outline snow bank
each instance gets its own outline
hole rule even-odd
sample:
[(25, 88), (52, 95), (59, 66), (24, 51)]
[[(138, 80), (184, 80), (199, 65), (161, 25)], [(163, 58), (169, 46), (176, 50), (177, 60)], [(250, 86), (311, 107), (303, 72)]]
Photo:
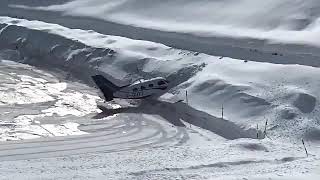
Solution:
[[(239, 3), (232, 1), (224, 1), (215, 2), (202, 0), (195, 2), (189, 0), (161, 2), (139, 0), (135, 1), (86, 1), (78, 0), (70, 1), (62, 0), (56, 3), (39, 1), (28, 2), (20, 0), (0, 2), (0, 15), (40, 20), (58, 24), (71, 28), (77, 28), (91, 30), (102, 33), (161, 43), (176, 48), (200, 52), (216, 56), (221, 56), (260, 62), (267, 62), (281, 64), (297, 64), (320, 67), (319, 59), (320, 55), (319, 46), (317, 41), (318, 31), (312, 24), (317, 24), (317, 8), (310, 0), (303, 5), (290, 1), (286, 5), (274, 0), (259, 4), (251, 0), (243, 0)], [(306, 27), (302, 25), (302, 29), (295, 29), (296, 25), (285, 27), (286, 23), (293, 24), (299, 24), (300, 20), (295, 20), (294, 13), (301, 13), (296, 10), (316, 12), (312, 15), (304, 12), (311, 22)], [(251, 8), (256, 10), (247, 14), (250, 3), (255, 5)], [(264, 16), (272, 10), (272, 17)], [(242, 16), (246, 22), (238, 20)], [(261, 6), (266, 12), (258, 10)], [(235, 11), (232, 6), (239, 8)], [(279, 8), (272, 8), (279, 4)], [(254, 23), (250, 26), (251, 19)], [(219, 3), (224, 4), (221, 8)], [(258, 19), (263, 16), (263, 20)], [(112, 40), (105, 43), (113, 42)]]
[[(79, 79), (85, 80), (90, 77), (87, 73), (94, 71), (105, 72), (110, 76), (121, 80), (125, 79), (132, 74), (136, 74), (143, 73), (142, 69), (145, 65), (148, 71), (158, 73), (159, 68), (168, 73), (173, 72), (191, 62), (184, 62), (179, 63), (173, 62), (177, 57), (171, 56), (179, 53), (163, 45), (155, 43), (143, 41), (135, 41), (125, 38), (120, 37), (103, 35), (92, 31), (77, 30), (73, 30), (57, 25), (33, 21), (29, 21), (10, 18), (1, 18), (2, 25), (1, 36), (1, 49), (14, 49), (19, 51), (21, 58), (24, 62), (31, 63), (48, 67), (55, 66), (66, 69), (77, 75)], [(164, 67), (163, 64), (178, 64), (169, 69), (165, 70), (168, 66)], [(36, 59), (42, 59), (42, 61), (33, 62)], [(156, 66), (152, 65), (159, 64)]]

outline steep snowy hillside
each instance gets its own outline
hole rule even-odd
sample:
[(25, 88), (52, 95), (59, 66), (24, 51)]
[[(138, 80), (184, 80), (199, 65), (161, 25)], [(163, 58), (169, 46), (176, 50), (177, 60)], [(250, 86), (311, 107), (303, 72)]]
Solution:
[(91, 1), (79, 0), (69, 1), (65, 0), (53, 1), (45, 1), (37, 0), (31, 1), (14, 0), (0, 2), (0, 15), (37, 20), (59, 24), (71, 28), (77, 28), (96, 31), (104, 34), (113, 35), (156, 42), (176, 48), (200, 52), (216, 56), (223, 56), (238, 59), (245, 59), (260, 62), (269, 62), (283, 64), (295, 64), (319, 66), (319, 54), (318, 31), (318, 2), (314, 0), (303, 1), (299, 0), (294, 1), (284, 0), (279, 1), (271, 0), (262, 3), (253, 0), (231, 1), (192, 1), (188, 0), (158, 1), (131, 0), (117, 1), (112, 0), (108, 1), (97, 0)]

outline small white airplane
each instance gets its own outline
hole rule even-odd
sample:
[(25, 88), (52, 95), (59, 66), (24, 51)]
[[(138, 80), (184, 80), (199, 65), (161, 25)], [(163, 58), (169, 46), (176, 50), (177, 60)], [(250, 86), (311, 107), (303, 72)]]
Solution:
[(140, 79), (142, 80), (135, 81), (134, 83), (124, 86), (120, 87), (114, 84), (103, 76), (101, 75), (94, 75), (96, 76), (92, 76), (92, 78), (95, 83), (104, 95), (106, 101), (110, 101), (114, 98), (129, 99), (146, 99), (144, 98), (160, 95), (166, 92), (169, 83), (165, 78), (161, 77), (154, 78), (146, 80)]

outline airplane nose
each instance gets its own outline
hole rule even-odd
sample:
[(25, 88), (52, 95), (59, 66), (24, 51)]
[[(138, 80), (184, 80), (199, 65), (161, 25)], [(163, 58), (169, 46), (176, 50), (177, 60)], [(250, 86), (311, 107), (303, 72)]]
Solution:
[(169, 86), (164, 86), (159, 89), (163, 90), (166, 90), (168, 87)]

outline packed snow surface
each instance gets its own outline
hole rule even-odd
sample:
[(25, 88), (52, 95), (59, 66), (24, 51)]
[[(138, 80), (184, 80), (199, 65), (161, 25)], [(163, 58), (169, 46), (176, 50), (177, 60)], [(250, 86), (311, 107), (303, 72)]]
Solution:
[[(101, 111), (96, 106), (96, 101), (100, 97), (81, 92), (74, 88), (68, 87), (66, 82), (59, 82), (57, 78), (47, 73), (30, 66), (4, 60), (0, 61), (0, 75), (1, 79), (0, 98), (0, 113), (1, 111), (0, 130), (1, 132), (0, 141), (5, 141), (57, 136), (86, 134), (86, 132), (81, 131), (77, 128), (79, 124), (76, 122), (72, 122), (72, 119), (76, 119), (84, 116), (88, 114)], [(63, 121), (56, 122), (52, 119), (58, 118), (61, 119), (64, 117), (70, 120), (65, 122)]]

